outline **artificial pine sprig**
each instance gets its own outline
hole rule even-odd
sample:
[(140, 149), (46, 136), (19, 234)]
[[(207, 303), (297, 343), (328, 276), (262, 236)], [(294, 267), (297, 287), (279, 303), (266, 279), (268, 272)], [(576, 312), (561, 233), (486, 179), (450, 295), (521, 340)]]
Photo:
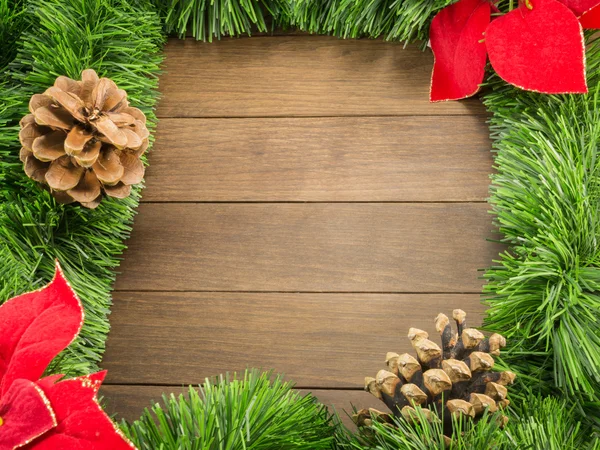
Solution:
[[(588, 43), (588, 79), (590, 94), (583, 96), (548, 96), (518, 91), (493, 78), (484, 101), (494, 115), (491, 121), (491, 135), (494, 141), (497, 172), (493, 177), (491, 199), (500, 229), (509, 248), (486, 274), (490, 308), (485, 321), (487, 328), (504, 334), (511, 345), (504, 360), (520, 374), (547, 380), (546, 372), (552, 373), (552, 385), (565, 391), (567, 396), (582, 407), (590, 401), (597, 401), (600, 387), (600, 325), (596, 317), (600, 306), (600, 248), (596, 239), (600, 233), (600, 207), (598, 143), (600, 139), (600, 80), (599, 73), (600, 47), (598, 41)], [(528, 359), (530, 353), (537, 356)]]
[(292, 385), (278, 376), (272, 377), (270, 373), (261, 373), (256, 370), (247, 370), (241, 377), (229, 374), (207, 381), (197, 389), (191, 386), (185, 396), (163, 395), (163, 404), (156, 403), (151, 409), (146, 409), (139, 420), (130, 425), (123, 424), (123, 429), (140, 450), (154, 450), (158, 448), (165, 450), (262, 450), (281, 449), (316, 450), (332, 448), (334, 431), (332, 418), (325, 406), (318, 403), (312, 395), (303, 395), (292, 389)]
[[(54, 271), (54, 258), (59, 259), (75, 290), (82, 294), (86, 311), (86, 322), (79, 339), (54, 363), (66, 375), (79, 375), (95, 370), (103, 352), (109, 327), (107, 316), (111, 302), (110, 293), (120, 255), (124, 249), (123, 240), (128, 237), (139, 198), (139, 188), (128, 199), (108, 201), (93, 212), (77, 207), (58, 205), (48, 193), (42, 192), (19, 170), (18, 122), (27, 109), (28, 98), (34, 93), (44, 90), (59, 75), (77, 77), (84, 68), (92, 67), (101, 75), (110, 75), (147, 114), (152, 125), (155, 121), (152, 110), (157, 94), (157, 75), (161, 58), (159, 53), (163, 40), (159, 18), (152, 4), (143, 1), (132, 3), (122, 0), (29, 0), (21, 35), (17, 40), (18, 50), (16, 58), (9, 66), (7, 78), (0, 92), (0, 124), (7, 124), (0, 131), (0, 302), (14, 295), (37, 288), (50, 280)], [(0, 42), (0, 54), (4, 53), (9, 43)], [(18, 2), (8, 2), (10, 7), (17, 8)]]
[(369, 428), (360, 428), (357, 434), (346, 429), (337, 435), (337, 448), (347, 450), (446, 450), (592, 450), (600, 450), (600, 441), (594, 431), (580, 423), (578, 412), (564, 400), (560, 400), (552, 397), (543, 398), (529, 393), (525, 398), (520, 415), (512, 418), (503, 429), (500, 425), (499, 414), (485, 414), (479, 422), (474, 422), (463, 416), (452, 417), (452, 436), (443, 437), (443, 421), (431, 421), (427, 410), (417, 407), (413, 416), (410, 420), (400, 417), (396, 418), (392, 426), (374, 417)]

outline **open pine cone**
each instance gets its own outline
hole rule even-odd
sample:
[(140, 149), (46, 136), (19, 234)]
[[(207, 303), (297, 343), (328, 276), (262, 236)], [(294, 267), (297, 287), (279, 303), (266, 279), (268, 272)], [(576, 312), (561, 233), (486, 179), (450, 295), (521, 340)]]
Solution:
[[(428, 333), (420, 329), (410, 328), (408, 335), (417, 354), (417, 359), (409, 354), (388, 353), (386, 360), (389, 370), (382, 370), (374, 377), (365, 377), (365, 389), (384, 402), (396, 417), (402, 416), (413, 421), (417, 417), (414, 406), (420, 405), (425, 416), (432, 421), (443, 418), (445, 435), (452, 434), (452, 415), (466, 415), (478, 421), (486, 409), (491, 413), (508, 406), (506, 386), (514, 382), (515, 374), (511, 372), (493, 372), (494, 358), (507, 343), (502, 335), (494, 334), (487, 338), (478, 330), (466, 327), (464, 310), (453, 310), (453, 317), (457, 324), (458, 334), (454, 333), (448, 317), (440, 313), (435, 320), (436, 329), (441, 334), (442, 348), (428, 339)], [(362, 409), (352, 417), (359, 426), (369, 425), (373, 419), (392, 424), (392, 415), (373, 409)], [(503, 415), (503, 422), (509, 419)]]
[(146, 124), (146, 117), (139, 109), (129, 106), (126, 92), (118, 88), (114, 82), (107, 78), (99, 78), (94, 70), (88, 69), (82, 72), (81, 82), (62, 76), (58, 77), (53, 85), (42, 94), (33, 95), (29, 104), (30, 113), (21, 120), (21, 130), (19, 135), (22, 146), (20, 157), (24, 164), (24, 170), (29, 177), (47, 186), (54, 197), (62, 203), (79, 202), (85, 207), (94, 208), (99, 204), (104, 194), (115, 198), (124, 198), (130, 195), (131, 186), (140, 182), (144, 174), (144, 167), (140, 157), (147, 150), (149, 133)]

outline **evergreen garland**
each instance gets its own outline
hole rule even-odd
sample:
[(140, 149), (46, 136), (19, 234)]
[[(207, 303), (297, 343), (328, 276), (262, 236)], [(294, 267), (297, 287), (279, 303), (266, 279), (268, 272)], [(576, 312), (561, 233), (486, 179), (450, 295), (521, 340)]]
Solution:
[[(156, 99), (157, 76), (164, 31), (205, 40), (290, 26), (346, 38), (366, 36), (406, 41), (425, 40), (432, 16), (453, 0), (214, 0), (0, 0), (0, 302), (14, 295), (38, 287), (52, 277), (55, 257), (60, 260), (75, 289), (84, 295), (86, 323), (80, 338), (56, 361), (53, 370), (72, 375), (92, 371), (100, 361), (108, 328), (111, 286), (139, 198), (139, 189), (129, 199), (105, 201), (96, 211), (58, 204), (24, 175), (18, 156), (18, 120), (24, 115), (30, 95), (46, 88), (59, 74), (77, 78), (87, 66), (115, 80), (155, 123), (152, 108)], [(524, 389), (515, 410), (521, 417), (513, 419), (506, 431), (476, 426), (461, 438), (465, 448), (482, 448), (475, 444), (492, 436), (499, 448), (598, 448), (597, 426), (600, 380), (599, 271), (599, 189), (597, 148), (599, 140), (600, 44), (591, 41), (587, 51), (590, 95), (548, 96), (519, 91), (491, 76), (483, 101), (493, 114), (491, 125), (497, 171), (491, 187), (493, 210), (508, 250), (486, 274), (490, 309), (485, 321), (487, 329), (505, 334), (511, 347), (502, 360), (535, 395)], [(149, 411), (127, 430), (143, 448), (165, 448), (182, 437), (174, 430), (208, 405), (191, 392), (188, 400), (165, 399), (167, 411), (154, 407), (160, 425), (153, 424)], [(339, 445), (387, 449), (409, 444), (398, 435), (410, 431), (399, 424), (399, 432), (383, 426), (374, 426), (374, 442), (348, 440)], [(234, 409), (233, 396), (216, 395), (229, 389), (225, 380), (211, 399), (228, 402), (221, 407)], [(497, 3), (503, 11), (514, 4), (514, 0), (504, 0)], [(154, 441), (171, 429), (171, 441)], [(562, 399), (541, 399), (539, 394), (558, 394)], [(270, 396), (274, 406), (288, 397)], [(329, 422), (320, 416), (317, 427)], [(405, 448), (443, 448), (435, 445)]]
[(596, 318), (600, 309), (600, 248), (597, 239), (600, 234), (600, 165), (598, 144), (600, 140), (600, 41), (592, 41), (587, 50), (589, 95), (549, 96), (525, 92), (509, 86), (492, 76), (484, 102), (493, 115), (490, 128), (496, 154), (495, 162), (498, 172), (492, 177), (491, 200), (499, 227), (509, 248), (486, 274), (490, 308), (485, 321), (487, 328), (505, 335), (510, 348), (501, 356), (507, 365), (525, 377), (524, 385), (546, 384), (543, 389), (549, 393), (561, 388), (566, 397), (579, 406), (592, 406), (600, 400), (600, 324)]
[(167, 33), (176, 33), (181, 38), (185, 38), (189, 33), (196, 39), (212, 42), (213, 37), (219, 39), (224, 36), (237, 36), (243, 34), (251, 35), (254, 30), (265, 32), (270, 29), (269, 20), (274, 27), (274, 22), (270, 18), (277, 18), (281, 20), (289, 15), (288, 2), (281, 0), (182, 0), (155, 0), (155, 4), (164, 20), (165, 28)]
[[(578, 417), (565, 401), (550, 397), (529, 396), (524, 403), (521, 417), (514, 415), (504, 428), (499, 427), (497, 414), (483, 416), (481, 421), (475, 423), (462, 417), (458, 419), (453, 418), (455, 432), (451, 438), (452, 443), (449, 448), (455, 450), (600, 450), (600, 440), (590, 438), (590, 429), (584, 426), (578, 421)], [(443, 438), (443, 428), (440, 422), (428, 422), (419, 407), (416, 415), (421, 419), (416, 423), (409, 423), (402, 419), (397, 419), (395, 428), (376, 421), (371, 429), (363, 429), (356, 433), (338, 434), (337, 447), (346, 450), (399, 450), (443, 450), (448, 448)]]
[(123, 429), (140, 450), (177, 450), (181, 449), (196, 450), (244, 450), (299, 449), (310, 450), (331, 449), (334, 435), (333, 421), (326, 407), (318, 403), (311, 395), (303, 396), (292, 390), (292, 384), (283, 382), (279, 375), (271, 381), (271, 374), (251, 370), (246, 372), (242, 378), (226, 375), (211, 381), (207, 379), (203, 387), (197, 389), (190, 387), (187, 395), (173, 396), (163, 396), (163, 405), (156, 403), (150, 410), (146, 409), (140, 419), (131, 425), (124, 424)]
[[(71, 375), (83, 374), (95, 370), (100, 362), (109, 328), (108, 319), (110, 295), (124, 240), (128, 237), (139, 198), (139, 188), (128, 199), (107, 201), (93, 211), (77, 206), (57, 204), (54, 199), (26, 177), (19, 159), (18, 121), (26, 114), (30, 95), (44, 91), (59, 74), (77, 78), (84, 68), (93, 68), (101, 75), (107, 75), (128, 92), (132, 101), (146, 113), (152, 126), (156, 121), (152, 109), (156, 99), (157, 76), (163, 39), (159, 17), (150, 4), (135, 4), (122, 0), (32, 0), (27, 3), (27, 14), (10, 16), (27, 19), (19, 22), (22, 33), (19, 38), (2, 42), (2, 50), (17, 53), (9, 66), (0, 95), (0, 123), (3, 127), (0, 136), (0, 262), (0, 301), (39, 287), (53, 277), (55, 257), (60, 261), (67, 277), (81, 297), (86, 309), (86, 321), (80, 337), (55, 363), (54, 370)], [(18, 3), (2, 0), (5, 7), (17, 13), (24, 7)]]

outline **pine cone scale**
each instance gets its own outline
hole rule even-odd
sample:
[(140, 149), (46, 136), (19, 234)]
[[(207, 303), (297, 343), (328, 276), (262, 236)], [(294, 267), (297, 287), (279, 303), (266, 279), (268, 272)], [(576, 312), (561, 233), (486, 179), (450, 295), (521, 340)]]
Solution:
[(101, 193), (101, 186), (100, 182), (93, 171), (86, 171), (75, 188), (66, 191), (76, 202), (85, 203), (93, 202)]
[(65, 76), (60, 76), (55, 80), (54, 86), (66, 92), (71, 93), (75, 95), (80, 98), (82, 98), (81, 93), (82, 87), (80, 82), (71, 79)]
[(56, 87), (51, 87), (43, 94), (48, 96), (62, 107), (76, 120), (83, 123), (87, 120), (84, 114), (85, 105), (81, 99), (72, 93), (66, 92)]
[(115, 151), (111, 149), (102, 153), (92, 167), (98, 178), (103, 184), (111, 186), (117, 184), (120, 180), (124, 172), (124, 169)]
[(104, 188), (106, 195), (116, 198), (120, 198), (121, 199), (126, 198), (130, 195), (131, 191), (131, 185), (126, 185), (120, 181), (117, 185), (111, 186), (105, 185)]
[(48, 107), (53, 104), (52, 99), (44, 94), (34, 94), (31, 98), (29, 104), (29, 109), (32, 114), (38, 109), (42, 107)]
[(101, 142), (97, 141), (98, 142), (88, 145), (84, 148), (82, 152), (76, 155), (74, 159), (78, 162), (78, 164), (85, 168), (91, 168), (96, 162), (100, 154), (100, 150), (102, 146)]
[(43, 162), (53, 161), (65, 155), (65, 133), (59, 130), (50, 132), (35, 139), (31, 148), (35, 157)]
[(138, 183), (142, 181), (144, 173), (144, 169), (143, 164), (140, 160), (133, 155), (125, 152), (121, 152), (120, 157), (120, 162), (124, 169), (124, 172), (121, 178), (121, 182), (127, 185), (133, 185)]
[(74, 121), (72, 117), (68, 112), (61, 108), (53, 105), (48, 106), (41, 106), (33, 111), (37, 125), (47, 126), (55, 129), (70, 130), (74, 125)]
[(126, 146), (128, 141), (127, 137), (123, 131), (113, 122), (106, 116), (103, 116), (95, 119), (91, 122), (98, 132), (102, 134), (107, 139), (110, 144), (112, 144), (118, 148), (122, 148)]
[(76, 156), (80, 154), (84, 149), (88, 143), (93, 137), (93, 133), (91, 131), (87, 130), (81, 125), (77, 125), (70, 130), (65, 140), (64, 144), (64, 148), (65, 152), (71, 156)]
[(50, 165), (45, 177), (48, 184), (51, 188), (61, 191), (67, 191), (77, 186), (83, 174), (84, 170), (82, 167), (75, 166), (67, 155), (65, 155), (53, 161)]
[(50, 163), (45, 163), (36, 159), (31, 152), (29, 155), (25, 157), (24, 166), (24, 170), (27, 175), (32, 179), (36, 181), (41, 183), (45, 183), (46, 181), (45, 177), (49, 169)]

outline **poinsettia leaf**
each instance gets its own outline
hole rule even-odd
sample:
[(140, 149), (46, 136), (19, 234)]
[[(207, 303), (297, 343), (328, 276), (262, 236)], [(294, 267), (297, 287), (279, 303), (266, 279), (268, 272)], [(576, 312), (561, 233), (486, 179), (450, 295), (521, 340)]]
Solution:
[(23, 446), (42, 435), (57, 425), (53, 411), (47, 398), (41, 389), (34, 382), (23, 379), (17, 379), (10, 387), (0, 401), (0, 450), (11, 450)]
[(578, 20), (571, 10), (557, 0), (528, 0), (533, 9), (528, 8), (524, 1), (520, 7), (491, 22), (485, 34), (485, 40), (491, 64), (499, 76), (509, 83), (523, 89), (550, 94), (587, 93), (585, 73), (585, 53), (583, 32)]
[(435, 58), (431, 83), (430, 100), (435, 101), (455, 100), (464, 98), (474, 95), (478, 90), (484, 78), (486, 62), (486, 48), (482, 41), (484, 32), (490, 22), (491, 16), (491, 8), (489, 0), (462, 0), (448, 6), (440, 11), (433, 19), (430, 30), (430, 43)]
[(558, 0), (566, 6), (578, 17), (590, 10), (599, 4), (600, 2), (599, 0)]
[(57, 377), (47, 377), (38, 381), (38, 385), (43, 391), (52, 405), (58, 425), (25, 448), (28, 450), (80, 449), (91, 450), (130, 450), (135, 447), (121, 432), (101, 408), (97, 399), (97, 394), (106, 374), (106, 370), (90, 375), (56, 382)]
[(599, 5), (583, 13), (579, 19), (580, 22), (583, 28), (588, 29), (600, 29), (600, 5)]
[(22, 378), (36, 382), (42, 375), (49, 363), (76, 338), (83, 324), (84, 316), (82, 304), (68, 283), (57, 262), (54, 279), (44, 288), (12, 298), (0, 306), (0, 398), (5, 394), (15, 380)]

